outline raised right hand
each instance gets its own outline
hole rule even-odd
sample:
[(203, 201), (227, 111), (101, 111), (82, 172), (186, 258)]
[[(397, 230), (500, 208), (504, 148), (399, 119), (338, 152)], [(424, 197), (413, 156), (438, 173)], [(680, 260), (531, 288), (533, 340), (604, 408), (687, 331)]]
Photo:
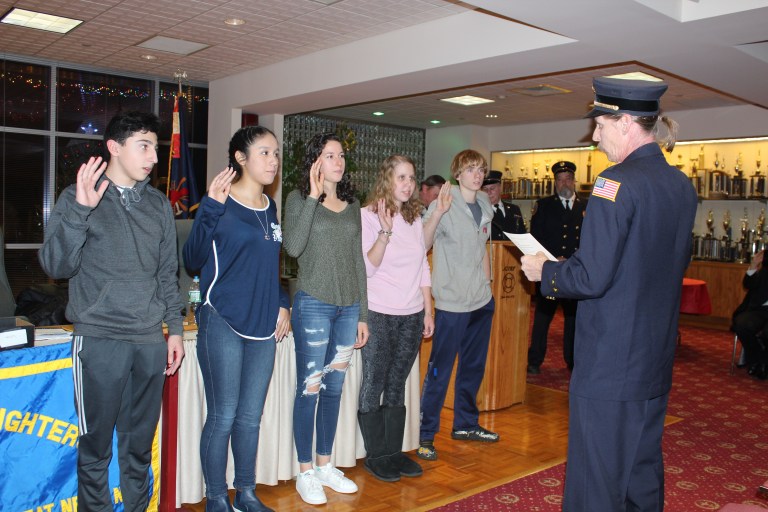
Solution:
[(386, 201), (383, 199), (379, 199), (377, 205), (377, 214), (380, 224), (382, 230), (387, 231), (391, 233), (393, 224), (393, 218), (390, 210), (386, 208)]
[(109, 185), (108, 181), (103, 181), (97, 190), (95, 187), (97, 183), (107, 166), (107, 163), (102, 161), (102, 157), (91, 157), (88, 162), (81, 165), (77, 173), (76, 188), (76, 201), (80, 204), (92, 208), (96, 207), (102, 198)]
[(450, 209), (452, 202), (451, 190), (451, 186), (450, 182), (447, 182), (442, 185), (439, 193), (437, 199), (436, 212), (442, 215)]
[(229, 195), (232, 182), (236, 174), (232, 167), (228, 167), (217, 175), (211, 183), (208, 192), (208, 196), (213, 199), (222, 204), (225, 203)]
[(313, 164), (310, 170), (310, 189), (309, 196), (318, 199), (323, 192), (323, 187), (325, 178), (321, 170), (322, 163), (319, 157)]

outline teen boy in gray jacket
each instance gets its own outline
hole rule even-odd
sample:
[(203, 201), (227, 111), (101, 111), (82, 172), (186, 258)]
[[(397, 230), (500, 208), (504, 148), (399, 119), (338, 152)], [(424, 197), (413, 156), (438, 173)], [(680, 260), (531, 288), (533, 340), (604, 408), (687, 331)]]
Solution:
[[(121, 492), (126, 511), (146, 511), (149, 499), (149, 468), (153, 438), (159, 417), (164, 376), (174, 374), (183, 359), (181, 303), (176, 273), (178, 263), (174, 222), (170, 205), (166, 197), (148, 184), (150, 172), (157, 161), (157, 133), (160, 121), (153, 113), (129, 112), (116, 115), (105, 129), (104, 139), (110, 163), (92, 157), (78, 169), (77, 183), (62, 191), (50, 217), (39, 259), (47, 274), (55, 279), (70, 278), (67, 317), (75, 325), (72, 346), (76, 404), (80, 434), (78, 446), (78, 507), (85, 511), (112, 509), (108, 477), (113, 431), (117, 426)], [(163, 335), (163, 320), (168, 326), (169, 334), (167, 343)]]
[(435, 300), (435, 330), (427, 372), (422, 389), (419, 457), (426, 460), (434, 460), (438, 457), (433, 441), (439, 429), (440, 416), (456, 356), (459, 360), (454, 386), (454, 414), (452, 439), (488, 442), (496, 442), (500, 436), (479, 425), (476, 396), (484, 374), (492, 321), (495, 305), (490, 286), (490, 266), (485, 244), (490, 235), (493, 210), (487, 195), (480, 191), (487, 169), (485, 157), (473, 150), (464, 150), (455, 156), (451, 165), (451, 175), (459, 182), (456, 188), (446, 182), (436, 200), (432, 202), (424, 219), (425, 244), (428, 250), (434, 243), (433, 254), (432, 293)]

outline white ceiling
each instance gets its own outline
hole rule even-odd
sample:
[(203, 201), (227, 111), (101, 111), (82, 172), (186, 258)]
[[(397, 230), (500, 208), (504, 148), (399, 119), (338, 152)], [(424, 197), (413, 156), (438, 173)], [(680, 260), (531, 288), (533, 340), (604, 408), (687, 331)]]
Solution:
[[(170, 80), (177, 69), (184, 70), (194, 82), (213, 81), (349, 44), (376, 41), (385, 34), (411, 33), (472, 10), (504, 21), (511, 38), (488, 43), (474, 26), (468, 25), (445, 35), (468, 49), (481, 40), (486, 47), (475, 50), (465, 63), (458, 55), (451, 66), (436, 67), (435, 73), (393, 73), (380, 79), (382, 84), (394, 77), (407, 86), (377, 88), (373, 81), (356, 84), (368, 94), (315, 95), (314, 101), (287, 101), (280, 103), (280, 113), (295, 113), (310, 109), (328, 114), (408, 126), (429, 127), (430, 119), (439, 119), (442, 127), (463, 124), (494, 126), (580, 118), (592, 97), (591, 77), (639, 69), (664, 79), (671, 85), (662, 103), (667, 112), (746, 104), (768, 108), (767, 0), (473, 0), (471, 4), (445, 0), (343, 0), (331, 6), (309, 0), (0, 0), (0, 13), (16, 6), (85, 20), (67, 36), (0, 24), (0, 56), (37, 58), (67, 64), (156, 76)], [(208, 48), (186, 57), (138, 47), (139, 43), (157, 35), (209, 44)], [(495, 99), (494, 103), (471, 107), (454, 106), (438, 100), (447, 96), (473, 94)], [(531, 97), (510, 90), (545, 84), (573, 91), (563, 95)], [(438, 62), (444, 43), (427, 36), (409, 49), (413, 54), (433, 55)], [(388, 48), (377, 48), (369, 58), (385, 63)], [(243, 18), (247, 23), (236, 28), (223, 24), (224, 18)], [(362, 63), (352, 59), (334, 64), (353, 71)], [(535, 45), (536, 33), (558, 43)], [(376, 110), (386, 112), (380, 119), (370, 115)], [(141, 59), (144, 54), (153, 54), (157, 60)], [(249, 109), (260, 113), (259, 103)], [(374, 102), (355, 106), (346, 103)]]

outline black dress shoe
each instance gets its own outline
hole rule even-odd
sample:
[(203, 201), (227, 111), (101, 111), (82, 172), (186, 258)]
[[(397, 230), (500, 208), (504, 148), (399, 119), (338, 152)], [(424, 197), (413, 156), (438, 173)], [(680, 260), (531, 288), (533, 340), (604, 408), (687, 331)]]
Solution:
[(238, 512), (274, 512), (274, 510), (263, 504), (255, 494), (253, 489), (246, 489), (248, 490), (237, 491), (234, 502), (234, 509)]
[(206, 499), (205, 512), (233, 512), (233, 509), (229, 501), (229, 497), (227, 495), (223, 495), (218, 497)]
[(530, 375), (539, 375), (541, 372), (540, 367), (536, 365), (532, 365), (530, 363), (527, 367), (527, 374)]
[(754, 377), (760, 380), (764, 380), (768, 379), (768, 363), (761, 363), (757, 365), (754, 373), (749, 373)]

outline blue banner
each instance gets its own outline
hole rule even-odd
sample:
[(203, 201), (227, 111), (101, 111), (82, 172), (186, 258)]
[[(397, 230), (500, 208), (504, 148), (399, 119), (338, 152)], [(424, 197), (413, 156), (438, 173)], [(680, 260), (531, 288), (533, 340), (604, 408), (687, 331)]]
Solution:
[[(0, 352), (0, 460), (3, 466), (0, 482), (0, 509), (5, 512), (77, 512), (77, 477), (76, 472), (78, 432), (77, 416), (74, 407), (74, 397), (70, 343)], [(120, 493), (116, 438), (113, 442), (113, 458), (109, 468), (109, 482), (115, 511), (123, 511), (122, 497)], [(154, 454), (153, 469), (158, 467)], [(155, 489), (154, 480), (149, 487)]]
[(186, 128), (185, 124), (186, 104), (183, 96), (179, 95), (175, 99), (174, 106), (169, 167), (168, 186), (166, 193), (171, 203), (175, 217), (181, 219), (191, 218), (198, 207), (201, 199), (197, 191), (191, 153), (188, 146), (185, 132)]

